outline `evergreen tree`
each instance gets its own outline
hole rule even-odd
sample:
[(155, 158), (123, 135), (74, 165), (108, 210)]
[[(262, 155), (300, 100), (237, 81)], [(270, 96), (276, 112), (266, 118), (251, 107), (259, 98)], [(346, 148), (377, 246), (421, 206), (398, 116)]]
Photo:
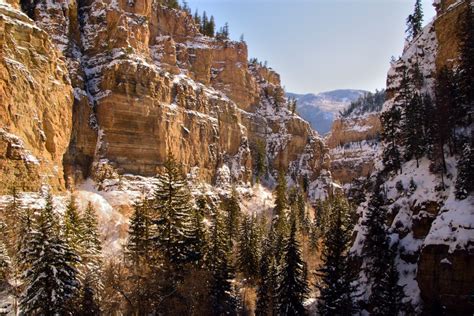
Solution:
[(84, 250), (83, 245), (84, 236), (82, 219), (78, 210), (74, 195), (72, 193), (67, 204), (63, 219), (63, 225), (62, 230), (64, 241), (66, 242), (73, 252), (80, 256)]
[(455, 94), (453, 75), (452, 71), (445, 67), (438, 72), (436, 79), (435, 91), (436, 97), (436, 104), (434, 122), (436, 128), (434, 138), (435, 142), (434, 151), (434, 156), (435, 162), (439, 167), (435, 168), (441, 170), (441, 174), (446, 173), (447, 170), (445, 156), (445, 145), (448, 145), (452, 154), (453, 152), (454, 138), (454, 127), (455, 123), (453, 119), (453, 110), (456, 107), (455, 102), (456, 97)]
[[(459, 29), (460, 45), (460, 61), (458, 71), (458, 76), (460, 95), (460, 102), (463, 109), (458, 115), (460, 119), (467, 118), (466, 125), (470, 125), (474, 109), (474, 15), (472, 5), (469, 1), (465, 1), (467, 8), (463, 16), (461, 26)], [(466, 111), (469, 116), (466, 116)]]
[(235, 188), (233, 186), (230, 198), (225, 201), (224, 208), (226, 212), (226, 228), (229, 238), (229, 242), (233, 242), (237, 237), (238, 233), (241, 214), (241, 211), (238, 198), (238, 194)]
[(413, 39), (417, 37), (421, 32), (422, 30), (423, 14), (421, 0), (416, 0), (413, 14), (410, 14), (407, 19), (407, 29), (406, 31), (409, 37), (409, 39)]
[(170, 152), (164, 166), (163, 171), (158, 174), (158, 184), (154, 194), (153, 206), (154, 214), (153, 219), (155, 235), (153, 239), (157, 248), (163, 255), (165, 260), (173, 265), (168, 268), (174, 268), (179, 272), (184, 264), (192, 261), (192, 240), (191, 231), (193, 207), (190, 202), (191, 198), (189, 189), (185, 178), (180, 166)]
[(89, 202), (82, 219), (83, 225), (83, 246), (82, 261), (84, 273), (84, 277), (82, 289), (81, 308), (83, 315), (98, 315), (100, 312), (99, 304), (100, 300), (100, 293), (103, 287), (102, 280), (101, 281), (103, 260), (102, 255), (102, 247), (98, 228), (98, 224), (95, 210), (90, 202)]
[(260, 181), (261, 176), (265, 174), (266, 170), (266, 164), (265, 160), (266, 156), (266, 150), (265, 146), (266, 146), (265, 142), (258, 139), (255, 145), (255, 174), (256, 182), (259, 183)]
[(201, 20), (200, 31), (203, 35), (207, 35), (207, 31), (209, 22), (206, 11), (204, 11)]
[(336, 196), (332, 202), (331, 213), (328, 217), (329, 225), (324, 237), (324, 246), (321, 257), (323, 265), (318, 271), (319, 276), (321, 276), (321, 282), (318, 286), (321, 293), (318, 305), (318, 310), (321, 315), (352, 315), (355, 310), (353, 299), (354, 287), (351, 283), (355, 278), (354, 271), (352, 271), (350, 264), (348, 251), (351, 244), (351, 239), (353, 226), (351, 220), (349, 212), (349, 206), (346, 200), (340, 196)]
[(296, 238), (297, 231), (296, 220), (292, 219), (291, 228), (289, 237), (284, 248), (284, 259), (279, 277), (280, 283), (277, 289), (276, 295), (279, 313), (281, 315), (304, 315), (305, 313), (303, 302), (309, 291), (303, 268), (304, 264), (301, 257), (300, 246)]
[(423, 125), (421, 124), (423, 117), (422, 111), (423, 109), (423, 105), (421, 97), (416, 93), (412, 98), (412, 99), (409, 105), (405, 110), (405, 118), (404, 135), (406, 150), (405, 154), (405, 158), (408, 160), (414, 157), (417, 163), (417, 168), (419, 165), (419, 159), (423, 156), (424, 152), (424, 141), (425, 139), (423, 131)]
[(207, 212), (208, 207), (205, 198), (201, 196), (196, 202), (197, 206), (193, 211), (192, 221), (190, 229), (190, 234), (191, 238), (190, 242), (191, 248), (191, 262), (195, 263), (198, 267), (202, 267), (205, 260), (208, 239), (207, 232), (206, 228), (204, 224), (204, 217)]
[(259, 239), (255, 216), (251, 216), (245, 215), (243, 219), (241, 224), (240, 229), (237, 259), (237, 263), (239, 270), (243, 273), (245, 278), (249, 278), (253, 282), (256, 278), (259, 271), (254, 268), (258, 266), (259, 258), (259, 251), (258, 247)]
[(211, 15), (209, 22), (205, 30), (205, 34), (210, 37), (214, 37), (215, 33), (215, 21), (213, 16)]
[(130, 258), (135, 265), (140, 265), (142, 261), (150, 260), (151, 256), (151, 239), (152, 235), (151, 226), (152, 221), (149, 213), (150, 211), (150, 206), (146, 197), (142, 197), (141, 201), (137, 202), (133, 205), (134, 211), (130, 219), (128, 240), (127, 243), (127, 252)]
[(435, 138), (436, 132), (435, 109), (431, 98), (427, 93), (423, 98), (423, 105), (422, 118), (421, 122), (423, 129), (424, 140), (426, 148), (426, 152), (430, 159), (434, 159), (434, 152)]
[(26, 314), (41, 315), (57, 315), (68, 314), (70, 310), (69, 302), (77, 292), (79, 284), (77, 276), (77, 271), (74, 266), (77, 265), (79, 258), (68, 246), (69, 245), (60, 239), (57, 220), (53, 209), (52, 198), (49, 194), (46, 198), (46, 205), (40, 212), (37, 218), (33, 224), (32, 237), (28, 245), (28, 254), (27, 258), (30, 268), (25, 272), (23, 277), (26, 287), (21, 302), (22, 311)]
[(202, 34), (201, 26), (202, 24), (201, 18), (199, 14), (197, 8), (196, 10), (193, 17), (195, 24)]
[(234, 277), (229, 255), (229, 244), (228, 237), (226, 233), (223, 219), (219, 209), (214, 210), (211, 232), (208, 267), (211, 272), (212, 276), (210, 287), (210, 294), (212, 305), (213, 314), (217, 315), (230, 314), (235, 314), (236, 306), (235, 298), (231, 295), (232, 286), (230, 280)]
[(373, 285), (372, 290), (371, 304), (373, 307), (372, 315), (378, 315), (382, 316), (389, 315), (398, 315), (403, 309), (403, 305), (402, 301), (405, 296), (403, 289), (403, 287), (398, 284), (399, 280), (399, 274), (397, 269), (395, 260), (396, 258), (396, 245), (390, 247), (387, 242), (387, 247), (383, 252), (379, 254), (382, 258), (384, 268), (382, 272), (382, 277), (378, 282)]
[(275, 273), (276, 275), (272, 244), (270, 235), (269, 238), (265, 238), (262, 244), (262, 255), (259, 264), (259, 277), (257, 285), (257, 299), (256, 306), (255, 315), (260, 316), (265, 316), (272, 315), (273, 309), (273, 301), (275, 285)]
[[(0, 239), (0, 284), (4, 282), (7, 278), (11, 262), (10, 258), (8, 254), (7, 249), (2, 239)], [(0, 224), (0, 231), (3, 236), (4, 232), (3, 226), (2, 228)]]
[(457, 164), (458, 175), (456, 179), (455, 189), (456, 189), (455, 195), (457, 199), (464, 199), (468, 197), (474, 190), (474, 150), (472, 149), (474, 144), (474, 137), (471, 135), (471, 143), (466, 143)]
[(21, 221), (20, 219), (24, 211), (21, 208), (21, 202), (19, 192), (16, 186), (12, 186), (9, 190), (11, 197), (11, 201), (7, 205), (4, 210), (2, 210), (5, 225), (4, 229), (5, 237), (5, 246), (9, 257), (14, 258), (17, 256), (18, 248), (17, 249), (18, 240), (22, 237), (19, 233)]
[(283, 171), (280, 171), (278, 177), (277, 181), (277, 185), (274, 192), (275, 198), (275, 206), (273, 212), (273, 226), (275, 230), (275, 248), (276, 252), (275, 254), (277, 263), (279, 262), (282, 256), (282, 252), (288, 232), (288, 224), (286, 211), (288, 207), (287, 190), (287, 185), (285, 175)]
[(382, 114), (381, 119), (383, 128), (382, 135), (382, 139), (384, 143), (382, 156), (382, 160), (386, 171), (397, 171), (401, 169), (401, 155), (396, 142), (399, 138), (399, 125), (401, 118), (401, 113), (399, 109), (394, 105), (392, 108)]

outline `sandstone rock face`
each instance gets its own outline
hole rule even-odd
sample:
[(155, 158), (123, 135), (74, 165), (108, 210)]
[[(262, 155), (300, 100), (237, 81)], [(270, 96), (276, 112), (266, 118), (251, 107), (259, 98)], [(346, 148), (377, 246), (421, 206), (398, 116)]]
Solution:
[(450, 315), (470, 315), (473, 311), (473, 307), (468, 303), (471, 299), (472, 295), (474, 280), (474, 273), (472, 268), (474, 265), (474, 251), (472, 248), (464, 249), (460, 249), (450, 253), (447, 245), (430, 245), (424, 247), (418, 265), (419, 271), (417, 277), (420, 286), (421, 296), (425, 305), (424, 314), (431, 315), (437, 312), (436, 309), (441, 305), (445, 306)]
[(68, 146), (71, 133), (73, 95), (67, 68), (62, 56), (50, 39), (47, 33), (35, 25), (26, 15), (6, 4), (0, 4), (0, 170), (0, 191), (5, 191), (7, 187), (15, 184), (27, 190), (38, 190), (41, 184), (50, 184), (55, 189), (64, 188), (63, 169), (63, 156)]
[(374, 161), (378, 148), (378, 140), (381, 129), (381, 125), (379, 113), (369, 113), (362, 116), (335, 119), (331, 131), (325, 139), (326, 143), (330, 149), (331, 161), (331, 170), (333, 178), (341, 183), (348, 183), (360, 177), (365, 177), (371, 174), (374, 169)]
[(304, 176), (311, 180), (317, 179), (323, 169), (329, 165), (327, 151), (322, 141), (300, 117), (289, 114), (278, 74), (268, 68), (249, 64), (246, 43), (226, 40), (218, 40), (201, 35), (195, 25), (192, 17), (185, 12), (164, 7), (156, 1), (100, 0), (77, 1), (63, 0), (33, 5), (31, 16), (38, 26), (47, 32), (66, 58), (70, 81), (74, 89), (72, 133), (64, 159), (65, 177), (70, 185), (105, 169), (114, 174), (154, 175), (170, 151), (184, 164), (186, 171), (197, 169), (201, 179), (212, 183), (216, 178), (216, 172), (223, 165), (227, 165), (236, 181), (250, 181), (252, 172), (252, 149), (257, 140), (266, 142), (268, 165), (274, 169), (290, 168), (295, 179)]

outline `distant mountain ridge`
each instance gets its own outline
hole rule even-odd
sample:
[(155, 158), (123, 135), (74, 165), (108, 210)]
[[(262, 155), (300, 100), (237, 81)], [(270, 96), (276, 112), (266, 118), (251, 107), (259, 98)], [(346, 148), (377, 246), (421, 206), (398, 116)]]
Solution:
[(300, 115), (311, 124), (312, 128), (316, 130), (319, 134), (323, 135), (329, 132), (332, 124), (336, 116), (339, 112), (344, 110), (349, 106), (351, 102), (356, 100), (367, 93), (369, 91), (352, 89), (340, 89), (316, 94), (310, 93), (306, 94), (286, 93), (286, 97), (297, 99), (297, 110)]

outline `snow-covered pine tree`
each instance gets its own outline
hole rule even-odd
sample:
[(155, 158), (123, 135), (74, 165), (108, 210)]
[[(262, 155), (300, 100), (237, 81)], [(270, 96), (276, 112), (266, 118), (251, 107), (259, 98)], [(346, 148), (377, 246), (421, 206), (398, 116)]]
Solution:
[(382, 277), (379, 282), (375, 283), (372, 288), (372, 295), (373, 299), (376, 294), (376, 300), (372, 300), (371, 304), (373, 308), (371, 315), (379, 316), (392, 315), (399, 315), (403, 310), (404, 306), (402, 301), (405, 296), (403, 286), (399, 286), (399, 273), (396, 265), (397, 243), (390, 248), (389, 243), (386, 243), (387, 248), (383, 252), (379, 254), (382, 258), (384, 268)]
[(456, 97), (452, 71), (446, 67), (443, 67), (438, 73), (436, 79), (435, 91), (436, 99), (435, 114), (434, 121), (436, 129), (432, 130), (436, 133), (433, 135), (435, 145), (434, 148), (434, 162), (436, 166), (435, 169), (440, 171), (443, 176), (447, 171), (445, 152), (445, 145), (448, 145), (451, 153), (453, 153), (453, 146), (455, 142), (453, 143), (455, 123), (453, 119), (453, 111), (456, 107), (455, 103)]
[(142, 262), (150, 259), (151, 250), (151, 227), (150, 208), (148, 200), (145, 196), (139, 201), (135, 202), (133, 206), (134, 211), (130, 219), (127, 244), (127, 255), (134, 265), (140, 265)]
[(97, 315), (100, 311), (99, 305), (100, 301), (100, 293), (103, 287), (102, 280), (102, 271), (103, 265), (102, 248), (95, 209), (89, 201), (82, 218), (83, 230), (83, 237), (82, 244), (83, 248), (82, 257), (82, 267), (84, 278), (82, 287), (81, 308), (83, 314), (92, 315)]
[(204, 223), (205, 214), (207, 214), (209, 210), (206, 199), (202, 196), (197, 198), (196, 203), (197, 207), (193, 209), (191, 225), (190, 230), (190, 234), (191, 238), (190, 243), (191, 250), (190, 259), (197, 268), (203, 268), (206, 260), (206, 254), (208, 246), (208, 233), (207, 228)]
[(66, 242), (73, 252), (81, 257), (84, 250), (83, 246), (84, 236), (84, 231), (85, 227), (83, 225), (82, 219), (77, 206), (74, 194), (72, 192), (67, 203), (65, 212), (63, 218), (62, 232), (64, 241)]
[(191, 241), (192, 241), (191, 230), (193, 207), (191, 203), (191, 196), (186, 179), (179, 165), (171, 153), (169, 153), (163, 169), (157, 176), (159, 181), (154, 193), (153, 208), (154, 213), (153, 215), (154, 233), (153, 239), (158, 251), (163, 255), (165, 260), (170, 263), (169, 267), (178, 272), (182, 269), (183, 265), (191, 261), (192, 250)]
[(17, 256), (18, 248), (17, 249), (18, 240), (21, 236), (19, 231), (19, 227), (21, 222), (20, 219), (23, 213), (23, 211), (21, 207), (21, 203), (19, 191), (16, 186), (12, 186), (9, 190), (9, 194), (11, 195), (11, 200), (3, 210), (0, 210), (3, 213), (4, 223), (5, 224), (4, 231), (6, 238), (4, 242), (8, 253), (11, 258), (15, 258)]
[(410, 14), (407, 19), (407, 28), (406, 33), (408, 34), (408, 38), (410, 39), (414, 39), (415, 38), (420, 34), (422, 29), (423, 15), (421, 0), (416, 0), (413, 14)]
[(474, 192), (474, 149), (473, 151), (474, 143), (474, 134), (471, 138), (471, 143), (467, 143), (465, 144), (457, 165), (458, 174), (456, 179), (455, 190), (456, 198), (461, 200), (467, 198), (470, 194)]
[(318, 303), (318, 310), (321, 315), (352, 315), (355, 311), (354, 301), (353, 303), (355, 289), (352, 283), (356, 275), (351, 266), (348, 253), (352, 240), (351, 241), (353, 226), (349, 211), (349, 203), (341, 196), (335, 196), (331, 202), (330, 213), (328, 217), (328, 228), (324, 235), (324, 246), (321, 257), (323, 265), (316, 274), (321, 277), (321, 281), (317, 286), (321, 293)]
[(287, 184), (284, 172), (281, 169), (278, 174), (277, 185), (274, 192), (275, 200), (275, 206), (273, 212), (273, 227), (275, 231), (275, 240), (274, 238), (275, 246), (274, 244), (276, 262), (279, 263), (282, 257), (283, 253), (282, 253), (288, 233), (288, 223), (287, 216), (286, 212), (288, 207), (287, 188)]
[(258, 266), (259, 258), (259, 248), (258, 250), (259, 239), (255, 216), (250, 217), (247, 213), (243, 218), (241, 223), (239, 235), (238, 249), (237, 258), (237, 263), (239, 270), (243, 273), (244, 277), (250, 279), (251, 283), (256, 279), (258, 275), (258, 270), (255, 268)]
[(276, 282), (276, 276), (275, 265), (272, 246), (272, 241), (271, 230), (269, 236), (262, 241), (262, 255), (259, 264), (259, 275), (257, 285), (257, 297), (255, 315), (260, 316), (265, 316), (272, 315), (274, 303), (274, 293)]
[(232, 315), (236, 314), (236, 301), (232, 294), (232, 289), (231, 280), (234, 276), (233, 269), (229, 255), (229, 245), (228, 236), (226, 233), (225, 225), (221, 210), (217, 209), (213, 209), (214, 214), (213, 214), (210, 238), (208, 265), (208, 267), (212, 275), (210, 287), (210, 294), (212, 305), (212, 310), (215, 315)]
[(238, 198), (238, 194), (234, 186), (231, 192), (231, 196), (223, 202), (223, 207), (226, 212), (226, 229), (229, 236), (229, 242), (233, 243), (233, 241), (237, 239), (241, 215), (241, 211)]
[(279, 275), (279, 285), (276, 291), (276, 299), (278, 307), (279, 315), (286, 315), (290, 316), (303, 315), (305, 314), (305, 309), (303, 305), (303, 301), (307, 296), (309, 290), (304, 271), (304, 263), (301, 257), (300, 245), (297, 239), (297, 231), (296, 218), (293, 217), (291, 224), (290, 234), (283, 251), (284, 255), (281, 269)]
[(27, 259), (29, 268), (24, 273), (23, 278), (25, 285), (25, 289), (20, 304), (22, 313), (29, 315), (62, 315), (70, 313), (72, 307), (69, 303), (76, 293), (79, 287), (79, 283), (75, 266), (79, 260), (78, 256), (69, 248), (67, 243), (61, 240), (58, 227), (58, 221), (54, 213), (52, 198), (49, 193), (46, 197), (46, 206), (41, 210), (33, 223), (33, 227), (30, 240), (27, 246)]
[(425, 140), (424, 140), (426, 148), (426, 152), (429, 159), (434, 159), (434, 151), (435, 139), (436, 131), (435, 110), (431, 96), (429, 94), (425, 94), (422, 99), (423, 103), (422, 118), (421, 123), (423, 127), (423, 133)]
[(382, 135), (382, 140), (384, 143), (382, 156), (382, 160), (386, 171), (389, 172), (394, 171), (398, 172), (401, 167), (401, 155), (398, 147), (396, 142), (399, 138), (400, 130), (401, 110), (396, 106), (394, 106), (386, 112), (382, 113), (381, 118), (383, 129)]
[[(9, 275), (9, 270), (11, 262), (7, 249), (2, 239), (0, 239), (0, 284), (7, 279), (8, 273)], [(4, 230), (2, 226), (3, 223), (0, 223), (0, 232), (3, 237), (4, 233)]]
[(424, 142), (425, 138), (423, 132), (423, 125), (419, 123), (422, 122), (422, 117), (423, 103), (422, 99), (419, 94), (415, 93), (412, 98), (408, 107), (405, 108), (405, 118), (404, 131), (405, 149), (406, 147), (405, 155), (405, 159), (409, 160), (415, 158), (417, 163), (417, 167), (419, 167), (419, 159), (423, 156), (424, 152)]

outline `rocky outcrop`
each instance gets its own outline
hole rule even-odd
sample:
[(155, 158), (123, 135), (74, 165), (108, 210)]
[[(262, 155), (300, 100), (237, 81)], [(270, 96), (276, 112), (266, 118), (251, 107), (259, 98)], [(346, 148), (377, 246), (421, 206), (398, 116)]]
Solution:
[(63, 167), (63, 156), (69, 144), (72, 124), (71, 118), (73, 95), (65, 61), (45, 31), (37, 27), (26, 15), (6, 4), (0, 4), (0, 170), (0, 191), (4, 192), (12, 185), (17, 185), (26, 190), (38, 190), (42, 184), (49, 184), (55, 189), (64, 188)]
[(353, 180), (362, 177), (366, 177), (374, 171), (374, 161), (378, 148), (378, 140), (381, 130), (381, 126), (379, 113), (375, 112), (359, 116), (351, 116), (344, 118), (339, 118), (335, 120), (332, 126), (331, 131), (325, 139), (326, 143), (330, 149), (331, 161), (331, 170), (333, 178), (341, 183), (349, 183)]
[(427, 315), (432, 315), (437, 313), (441, 310), (441, 306), (445, 306), (445, 310), (449, 311), (449, 315), (467, 315), (472, 314), (473, 309), (470, 303), (472, 295), (474, 280), (474, 274), (471, 269), (474, 265), (474, 252), (473, 248), (455, 250), (454, 252), (449, 252), (449, 246), (445, 245), (429, 245), (424, 248), (418, 264), (419, 271), (417, 277), (425, 307), (424, 312)]

